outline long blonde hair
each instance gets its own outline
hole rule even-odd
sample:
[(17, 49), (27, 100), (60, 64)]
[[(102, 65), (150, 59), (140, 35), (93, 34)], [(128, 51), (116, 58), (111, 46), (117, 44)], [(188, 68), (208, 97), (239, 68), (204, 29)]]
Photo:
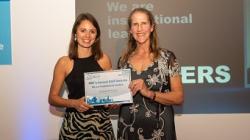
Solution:
[[(156, 30), (156, 25), (153, 14), (149, 11), (147, 9), (141, 8), (135, 8), (130, 14), (128, 18), (128, 32), (130, 31), (132, 22), (131, 16), (132, 17), (134, 13), (138, 12), (145, 13), (147, 16), (151, 26), (153, 26), (153, 30), (150, 35), (150, 52), (152, 52), (155, 60), (157, 57), (158, 59), (159, 53), (160, 55), (159, 50), (160, 50), (158, 44), (158, 36)], [(132, 35), (133, 34), (129, 33), (128, 38), (127, 49), (122, 55), (118, 63), (119, 68), (120, 67), (125, 65), (124, 64), (128, 61), (129, 57), (135, 50), (137, 46), (136, 41)]]

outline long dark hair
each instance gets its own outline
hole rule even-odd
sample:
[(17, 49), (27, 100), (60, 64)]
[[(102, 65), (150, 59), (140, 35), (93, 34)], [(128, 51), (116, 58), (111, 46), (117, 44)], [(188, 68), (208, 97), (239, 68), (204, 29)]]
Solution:
[(94, 16), (88, 13), (81, 13), (76, 19), (72, 29), (70, 42), (69, 46), (68, 55), (71, 59), (75, 59), (78, 58), (78, 44), (77, 40), (75, 40), (76, 33), (78, 28), (82, 21), (87, 20), (92, 23), (95, 28), (96, 28), (97, 32), (96, 38), (95, 41), (91, 47), (92, 55), (94, 55), (96, 60), (100, 59), (102, 57), (103, 53), (100, 46), (100, 37), (101, 33), (99, 25), (97, 21)]
[[(159, 49), (160, 51), (158, 44), (158, 36), (156, 30), (156, 25), (153, 14), (149, 11), (147, 9), (141, 8), (135, 8), (130, 14), (128, 18), (128, 32), (130, 31), (132, 22), (131, 16), (132, 17), (134, 13), (138, 12), (145, 13), (147, 16), (151, 26), (153, 26), (153, 30), (150, 35), (150, 52), (152, 52), (155, 60), (155, 58), (158, 58), (159, 54)], [(127, 49), (119, 61), (120, 64), (118, 65), (122, 66), (126, 63), (129, 57), (134, 50), (135, 52), (135, 50), (137, 46), (136, 41), (132, 35), (133, 34), (129, 33), (128, 38), (128, 45)]]

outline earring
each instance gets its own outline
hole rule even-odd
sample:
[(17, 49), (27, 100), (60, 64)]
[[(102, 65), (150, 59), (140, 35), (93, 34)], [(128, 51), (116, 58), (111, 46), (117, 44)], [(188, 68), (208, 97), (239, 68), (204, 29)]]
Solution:
[(74, 37), (74, 41), (77, 41), (77, 37), (75, 33)]

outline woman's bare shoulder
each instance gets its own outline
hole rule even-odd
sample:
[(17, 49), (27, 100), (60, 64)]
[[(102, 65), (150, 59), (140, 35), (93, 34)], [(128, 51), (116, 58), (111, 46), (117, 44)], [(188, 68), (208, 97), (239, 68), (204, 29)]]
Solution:
[(62, 68), (65, 69), (69, 67), (72, 63), (73, 60), (71, 59), (67, 56), (63, 56), (59, 58), (57, 62), (56, 67)]
[(102, 57), (98, 60), (99, 63), (104, 70), (108, 70), (112, 69), (112, 65), (111, 60), (109, 56), (107, 54), (103, 53)]

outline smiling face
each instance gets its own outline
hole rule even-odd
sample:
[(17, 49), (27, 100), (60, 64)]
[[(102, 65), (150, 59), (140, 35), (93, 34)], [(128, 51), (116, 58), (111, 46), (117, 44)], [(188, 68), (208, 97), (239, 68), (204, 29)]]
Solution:
[(153, 30), (153, 25), (151, 25), (148, 16), (144, 13), (139, 11), (134, 13), (133, 14), (131, 17), (131, 22), (130, 33), (132, 34), (138, 45), (143, 45), (141, 44), (149, 43), (150, 41), (150, 35)]
[(90, 48), (95, 41), (97, 35), (97, 31), (96, 29), (91, 22), (87, 20), (83, 20), (80, 24), (77, 29), (76, 34), (78, 45), (78, 47), (89, 48)]

